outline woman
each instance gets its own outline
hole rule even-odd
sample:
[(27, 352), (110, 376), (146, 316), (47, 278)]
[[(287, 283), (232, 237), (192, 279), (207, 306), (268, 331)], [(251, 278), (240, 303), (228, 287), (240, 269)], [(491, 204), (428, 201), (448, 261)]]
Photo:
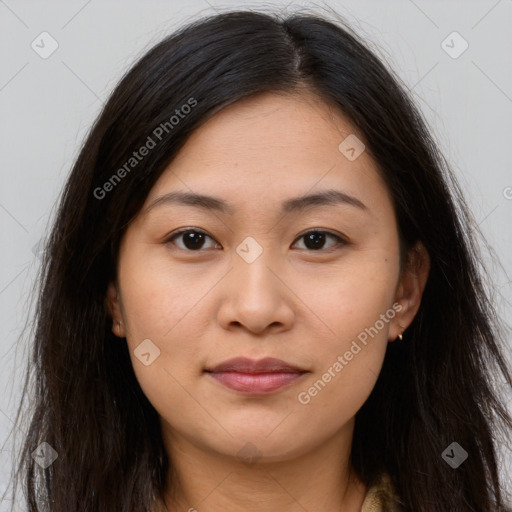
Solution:
[(512, 386), (512, 377), (502, 354), (500, 329), (478, 271), (479, 257), (472, 236), (475, 228), (455, 181), (402, 85), (348, 28), (314, 16), (280, 17), (240, 10), (199, 20), (160, 42), (135, 64), (115, 89), (88, 136), (68, 180), (44, 258), (33, 351), (35, 408), (20, 462), (30, 512), (46, 503), (51, 511), (232, 510), (263, 511), (507, 511), (498, 471), (496, 442), (506, 439), (512, 423), (493, 386), (495, 374)]

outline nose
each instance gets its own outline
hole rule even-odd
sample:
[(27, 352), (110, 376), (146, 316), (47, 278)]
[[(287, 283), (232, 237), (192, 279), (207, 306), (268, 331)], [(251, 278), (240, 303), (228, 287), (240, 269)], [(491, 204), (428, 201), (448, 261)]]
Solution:
[(285, 331), (292, 327), (295, 315), (293, 304), (294, 298), (292, 282), (286, 282), (291, 280), (291, 276), (286, 274), (281, 267), (267, 258), (264, 251), (254, 262), (248, 263), (235, 254), (232, 269), (226, 277), (223, 292), (224, 299), (218, 312), (218, 321), (224, 329), (231, 330), (238, 328), (244, 328), (254, 334), (260, 335)]

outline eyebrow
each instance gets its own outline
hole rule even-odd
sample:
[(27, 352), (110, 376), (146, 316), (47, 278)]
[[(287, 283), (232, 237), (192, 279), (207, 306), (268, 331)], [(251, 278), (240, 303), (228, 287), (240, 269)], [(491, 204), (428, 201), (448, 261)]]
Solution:
[[(367, 206), (355, 197), (337, 190), (330, 189), (317, 193), (288, 199), (283, 202), (281, 208), (281, 214), (287, 214), (293, 212), (300, 212), (313, 207), (329, 205), (348, 205), (356, 207), (364, 211), (368, 211)], [(212, 210), (231, 215), (233, 215), (234, 211), (233, 207), (223, 200), (215, 197), (196, 193), (173, 191), (157, 198), (146, 208), (146, 214), (157, 207), (167, 205), (167, 206), (176, 204), (197, 207), (208, 211)]]

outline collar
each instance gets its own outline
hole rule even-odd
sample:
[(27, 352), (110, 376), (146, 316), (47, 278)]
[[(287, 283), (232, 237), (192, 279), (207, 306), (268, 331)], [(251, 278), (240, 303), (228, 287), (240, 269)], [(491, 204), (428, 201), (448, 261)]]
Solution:
[(391, 481), (391, 479), (387, 473), (383, 473), (380, 478), (379, 481), (369, 488), (362, 506), (361, 512), (399, 512), (398, 504), (399, 502), (397, 495)]

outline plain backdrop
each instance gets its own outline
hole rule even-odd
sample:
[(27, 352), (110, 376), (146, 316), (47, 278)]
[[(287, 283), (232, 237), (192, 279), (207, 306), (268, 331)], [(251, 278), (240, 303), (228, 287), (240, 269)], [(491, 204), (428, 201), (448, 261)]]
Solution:
[[(448, 1), (405, 0), (393, 1), (332, 0), (326, 3), (287, 2), (218, 2), (214, 0), (140, 1), (43, 1), (0, 0), (0, 108), (0, 167), (1, 171), (0, 212), (1, 238), (0, 299), (2, 335), (0, 339), (0, 492), (6, 487), (14, 448), (11, 432), (24, 372), (27, 340), (18, 338), (30, 314), (30, 297), (40, 261), (38, 254), (63, 184), (86, 133), (115, 84), (132, 63), (150, 47), (180, 25), (200, 16), (237, 7), (316, 11), (327, 15), (330, 8), (346, 18), (405, 82), (425, 116), (441, 149), (454, 169), (480, 229), (502, 263), (502, 268), (485, 259), (491, 270), (499, 312), (509, 324), (512, 317), (512, 226), (512, 0)], [(502, 469), (512, 475), (510, 453), (504, 451)]]

